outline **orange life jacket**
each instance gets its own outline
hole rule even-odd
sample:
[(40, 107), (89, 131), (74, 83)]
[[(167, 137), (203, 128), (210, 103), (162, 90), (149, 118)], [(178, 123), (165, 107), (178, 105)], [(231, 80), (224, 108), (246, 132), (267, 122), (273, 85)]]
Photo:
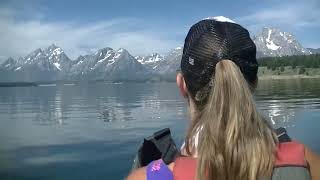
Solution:
[[(284, 180), (288, 179), (293, 180), (311, 180), (310, 174), (308, 168), (308, 164), (305, 158), (304, 150), (305, 151), (304, 145), (294, 141), (290, 142), (279, 143), (276, 155), (276, 160), (273, 172), (272, 178), (273, 180), (280, 179)], [(173, 172), (174, 180), (194, 180), (196, 175), (196, 159), (191, 157), (178, 157), (175, 161)]]

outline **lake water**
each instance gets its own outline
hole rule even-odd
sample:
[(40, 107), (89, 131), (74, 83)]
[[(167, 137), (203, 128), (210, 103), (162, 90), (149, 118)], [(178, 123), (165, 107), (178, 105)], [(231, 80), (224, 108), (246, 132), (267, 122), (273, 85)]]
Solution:
[[(122, 179), (127, 175), (138, 147), (144, 137), (151, 135), (155, 131), (166, 127), (170, 127), (177, 144), (181, 144), (188, 121), (187, 111), (185, 102), (179, 95), (175, 83), (128, 83), (110, 84), (101, 82), (75, 85), (50, 85), (35, 87), (0, 88), (0, 179), (37, 179), (64, 180), (75, 179), (79, 180), (96, 179)], [(255, 96), (259, 109), (270, 121), (276, 127), (282, 126), (287, 127), (290, 136), (299, 140), (311, 147), (315, 151), (320, 153), (320, 82), (318, 78), (308, 80), (285, 80), (261, 81)]]

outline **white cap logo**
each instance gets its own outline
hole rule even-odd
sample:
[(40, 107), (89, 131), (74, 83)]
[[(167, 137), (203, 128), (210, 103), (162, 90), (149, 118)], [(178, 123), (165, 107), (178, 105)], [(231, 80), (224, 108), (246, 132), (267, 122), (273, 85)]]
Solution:
[(190, 57), (189, 58), (189, 64), (194, 65), (194, 59)]

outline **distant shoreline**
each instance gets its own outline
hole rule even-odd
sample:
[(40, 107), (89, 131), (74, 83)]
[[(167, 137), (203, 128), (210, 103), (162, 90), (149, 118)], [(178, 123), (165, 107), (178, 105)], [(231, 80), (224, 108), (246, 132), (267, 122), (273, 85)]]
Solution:
[(304, 68), (298, 67), (294, 69), (292, 67), (288, 66), (282, 67), (282, 70), (280, 67), (276, 67), (278, 68), (272, 70), (272, 69), (262, 66), (263, 67), (259, 67), (259, 70), (258, 75), (259, 79), (271, 80), (276, 79), (274, 80), (285, 79), (316, 79), (320, 78), (320, 68)]
[(284, 79), (282, 80), (289, 79), (320, 79), (320, 75), (312, 75), (314, 76), (310, 75), (265, 75), (261, 76), (258, 76), (259, 80), (279, 80)]
[[(101, 81), (103, 80), (95, 81), (62, 81), (42, 82), (0, 82), (0, 88), (5, 87), (33, 87), (50, 85), (54, 84), (57, 85), (61, 84), (66, 85), (72, 85), (86, 83), (95, 83), (93, 82), (100, 83), (98, 82), (115, 84), (130, 83), (161, 83), (165, 82), (172, 83), (176, 81), (173, 79), (168, 79), (166, 80), (136, 81)], [(303, 74), (297, 75), (263, 75), (259, 74), (258, 77), (259, 80), (292, 80), (297, 79), (295, 80), (304, 79), (320, 79), (320, 75), (307, 75)]]
[(32, 87), (37, 86), (37, 84), (32, 82), (0, 82), (0, 87)]

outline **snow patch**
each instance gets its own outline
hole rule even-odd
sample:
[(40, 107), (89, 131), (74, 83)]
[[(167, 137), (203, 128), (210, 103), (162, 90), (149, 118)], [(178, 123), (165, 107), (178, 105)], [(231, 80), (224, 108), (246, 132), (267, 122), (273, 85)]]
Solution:
[(6, 67), (6, 68), (10, 66), (12, 64), (8, 64), (4, 66)]
[(278, 45), (274, 44), (274, 42), (270, 40), (272, 31), (270, 28), (268, 31), (268, 36), (266, 40), (267, 43), (266, 44), (267, 48), (271, 50), (277, 50), (281, 47), (280, 46), (276, 46)]
[(270, 28), (268, 31), (268, 36), (266, 40), (268, 42), (270, 42), (271, 35), (272, 31)]
[(277, 50), (281, 47), (276, 45), (275, 45), (273, 41), (270, 41), (270, 42), (266, 44), (267, 48), (273, 50)]
[(115, 63), (115, 61), (116, 60), (112, 59), (110, 61), (109, 59), (107, 66), (111, 65)]
[(161, 61), (163, 60), (162, 56), (156, 53), (154, 53), (150, 55), (145, 57), (136, 57), (137, 61), (142, 64), (149, 64)]
[(15, 71), (17, 71), (21, 69), (21, 67), (19, 67), (14, 70)]
[(117, 52), (122, 53), (126, 50), (122, 48), (121, 48), (117, 50)]
[(61, 71), (61, 70), (60, 66), (62, 66), (58, 63), (53, 63), (56, 68)]
[(281, 32), (280, 31), (280, 36), (284, 37), (283, 36), (285, 35)]
[(53, 52), (54, 55), (59, 55), (64, 52), (63, 51), (61, 48), (56, 48)]
[(116, 54), (118, 55), (114, 56), (114, 59), (116, 59), (120, 57), (122, 55), (120, 54)]
[(157, 55), (154, 61), (155, 62), (161, 61), (163, 59), (158, 55)]
[(205, 20), (209, 19), (210, 21), (210, 19), (215, 20), (221, 22), (225, 22), (236, 23), (234, 21), (226, 17), (222, 16), (217, 16), (213, 17), (209, 17), (205, 18)]
[(105, 59), (105, 58), (100, 60), (96, 63), (102, 63)]
[(288, 38), (288, 36), (291, 37), (291, 35), (285, 32), (284, 32), (282, 37), (284, 37), (284, 38), (288, 43), (292, 43), (293, 41), (293, 40)]
[(147, 64), (152, 63), (157, 61), (155, 59), (154, 61), (152, 57), (150, 58), (146, 61), (143, 62), (143, 64)]
[(181, 47), (176, 47), (175, 50), (181, 50), (183, 48)]
[(111, 56), (111, 53), (108, 52), (105, 57), (97, 62), (97, 63), (101, 63)]

